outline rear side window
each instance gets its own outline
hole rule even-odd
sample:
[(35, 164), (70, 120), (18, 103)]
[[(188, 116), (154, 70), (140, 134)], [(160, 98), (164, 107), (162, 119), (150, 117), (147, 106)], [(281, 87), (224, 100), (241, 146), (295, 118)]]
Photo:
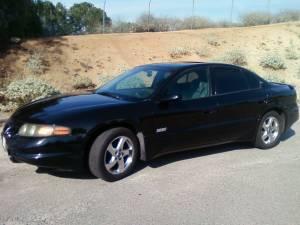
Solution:
[(244, 70), (243, 72), (244, 74), (247, 78), (249, 86), (249, 89), (256, 89), (260, 88), (260, 80), (252, 73), (248, 71)]
[(212, 78), (214, 89), (214, 94), (223, 94), (240, 91), (247, 90), (249, 89), (248, 85), (248, 81), (246, 77), (241, 71), (242, 70), (236, 68), (217, 66), (219, 67), (213, 67), (210, 69), (210, 73)]

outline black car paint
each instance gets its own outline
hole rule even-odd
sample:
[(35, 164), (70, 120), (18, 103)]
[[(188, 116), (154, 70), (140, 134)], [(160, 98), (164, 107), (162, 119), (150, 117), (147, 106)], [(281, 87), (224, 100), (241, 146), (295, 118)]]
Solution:
[[(286, 128), (290, 127), (298, 118), (298, 107), (296, 101), (296, 90), (290, 85), (262, 82), (261, 88), (220, 95), (213, 95), (202, 99), (187, 101), (161, 101), (161, 95), (163, 88), (150, 98), (142, 101), (128, 101), (105, 96), (91, 92), (80, 94), (59, 96), (37, 101), (26, 105), (17, 110), (6, 124), (3, 131), (8, 147), (8, 153), (17, 160), (44, 167), (67, 169), (78, 169), (84, 165), (90, 147), (94, 139), (103, 131), (113, 127), (126, 127), (130, 129), (136, 134), (139, 141), (141, 151), (140, 158), (144, 160), (149, 160), (167, 153), (238, 141), (251, 141), (255, 138), (256, 130), (262, 116), (270, 110), (276, 110), (286, 116)], [(72, 129), (72, 135), (65, 137), (31, 138), (17, 135), (18, 130), (23, 123), (54, 124), (68, 127)], [(148, 66), (164, 67), (172, 71), (172, 75), (166, 83), (165, 86), (181, 72), (195, 67), (220, 65), (225, 66), (236, 67), (231, 65), (200, 63), (182, 63), (180, 64), (161, 64)], [(166, 132), (159, 132), (160, 129), (166, 129)]]

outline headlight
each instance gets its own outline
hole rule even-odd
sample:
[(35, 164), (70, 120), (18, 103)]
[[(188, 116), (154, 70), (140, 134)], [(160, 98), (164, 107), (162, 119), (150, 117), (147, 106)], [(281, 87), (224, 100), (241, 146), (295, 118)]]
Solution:
[(71, 133), (71, 129), (66, 127), (51, 125), (46, 125), (28, 124), (24, 124), (19, 130), (18, 135), (28, 137), (40, 137), (59, 136), (63, 136), (70, 135)]

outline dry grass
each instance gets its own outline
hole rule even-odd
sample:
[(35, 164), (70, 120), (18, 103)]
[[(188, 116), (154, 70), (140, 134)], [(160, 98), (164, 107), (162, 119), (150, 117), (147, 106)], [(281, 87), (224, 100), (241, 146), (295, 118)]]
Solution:
[[(39, 77), (49, 83), (63, 92), (68, 92), (74, 90), (73, 86), (74, 82), (71, 78), (77, 74), (84, 77), (88, 77), (94, 84), (100, 85), (119, 74), (123, 71), (138, 65), (157, 62), (180, 61), (199, 61), (199, 58), (204, 58), (208, 61), (224, 56), (230, 51), (238, 49), (246, 54), (247, 67), (261, 75), (273, 73), (271, 69), (260, 66), (260, 59), (268, 53), (277, 52), (282, 58), (286, 59), (287, 49), (291, 47), (291, 39), (295, 50), (299, 55), (300, 51), (300, 34), (299, 23), (291, 23), (287, 24), (280, 24), (242, 28), (214, 28), (190, 31), (183, 31), (162, 33), (120, 34), (72, 36), (53, 38), (29, 40), (22, 43), (20, 48), (8, 51), (6, 55), (1, 56), (0, 61), (0, 73), (8, 76), (7, 80), (16, 80), (33, 74), (23, 72), (29, 59), (33, 53), (42, 49), (43, 54), (41, 58), (46, 66)], [(287, 59), (285, 63), (286, 70), (281, 70), (273, 76), (279, 76), (289, 83), (291, 83), (300, 87), (300, 78), (298, 74), (300, 59), (295, 59), (291, 60)], [(103, 76), (103, 74), (109, 74), (109, 76)], [(236, 61), (240, 59), (235, 57)], [(187, 43), (191, 48), (187, 47)]]

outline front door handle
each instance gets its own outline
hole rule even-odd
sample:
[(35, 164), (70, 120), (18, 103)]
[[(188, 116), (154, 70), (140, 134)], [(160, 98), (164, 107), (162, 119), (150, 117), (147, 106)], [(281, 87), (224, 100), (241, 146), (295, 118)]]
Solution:
[(217, 113), (218, 110), (216, 109), (212, 109), (210, 110), (204, 111), (204, 114), (208, 114), (209, 115)]

